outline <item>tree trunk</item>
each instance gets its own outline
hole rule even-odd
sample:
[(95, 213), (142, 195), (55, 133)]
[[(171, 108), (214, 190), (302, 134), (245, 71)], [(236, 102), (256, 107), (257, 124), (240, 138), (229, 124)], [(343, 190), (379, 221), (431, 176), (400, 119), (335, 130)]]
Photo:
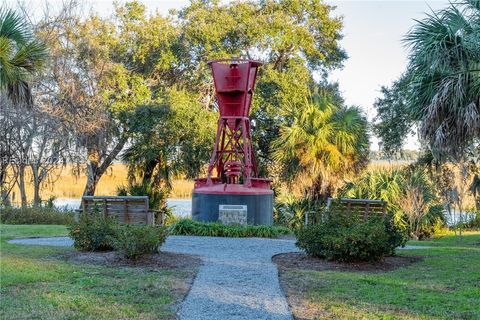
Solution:
[(98, 170), (98, 163), (89, 161), (87, 164), (87, 180), (85, 188), (83, 194), (83, 196), (93, 196), (95, 192), (98, 182), (101, 177), (102, 173), (101, 174)]
[(37, 165), (32, 164), (31, 167), (33, 179), (34, 193), (33, 205), (36, 207), (41, 206), (40, 190), (40, 186), (41, 182), (39, 175), (39, 169)]
[(105, 157), (100, 164), (101, 159), (102, 161), (99, 150), (97, 146), (89, 146), (87, 149), (87, 180), (85, 188), (82, 196), (94, 196), (96, 188), (100, 179), (107, 169), (123, 148), (127, 140), (125, 137), (122, 137), (117, 144), (109, 154)]
[[(6, 166), (3, 166), (3, 163), (0, 163), (0, 206), (4, 205), (7, 206), (9, 205), (9, 193), (6, 187), (6, 182), (5, 184), (6, 176)], [(0, 159), (0, 162), (4, 160)]]
[(21, 199), (21, 205), (22, 207), (26, 207), (27, 205), (27, 199), (25, 187), (25, 166), (24, 164), (20, 164), (19, 167), (19, 180), (18, 182)]

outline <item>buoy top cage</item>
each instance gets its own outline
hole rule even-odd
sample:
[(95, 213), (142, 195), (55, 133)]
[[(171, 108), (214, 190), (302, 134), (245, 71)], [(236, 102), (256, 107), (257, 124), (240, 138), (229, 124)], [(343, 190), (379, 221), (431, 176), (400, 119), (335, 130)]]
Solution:
[(208, 169), (207, 177), (196, 179), (195, 189), (221, 184), (232, 185), (242, 185), (248, 188), (263, 188), (270, 189), (270, 179), (258, 178), (258, 172), (252, 144), (249, 114), (254, 91), (258, 67), (262, 65), (261, 62), (247, 59), (232, 57), (232, 58), (207, 61), (211, 68), (214, 82), (216, 97), (220, 114), (218, 122), (217, 133), (214, 148)]
[(248, 117), (257, 73), (257, 69), (261, 64), (260, 62), (246, 59), (230, 58), (232, 59), (225, 59), (209, 61), (213, 76), (217, 100), (221, 117)]

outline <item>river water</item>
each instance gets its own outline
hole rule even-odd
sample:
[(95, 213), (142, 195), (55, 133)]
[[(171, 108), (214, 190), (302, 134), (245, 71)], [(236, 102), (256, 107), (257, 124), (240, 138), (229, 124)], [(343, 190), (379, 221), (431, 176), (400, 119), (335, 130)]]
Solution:
[[(171, 208), (174, 214), (179, 217), (187, 217), (191, 215), (191, 199), (167, 199), (167, 206)], [(74, 210), (80, 207), (80, 198), (58, 198), (54, 200), (54, 206), (62, 210)]]

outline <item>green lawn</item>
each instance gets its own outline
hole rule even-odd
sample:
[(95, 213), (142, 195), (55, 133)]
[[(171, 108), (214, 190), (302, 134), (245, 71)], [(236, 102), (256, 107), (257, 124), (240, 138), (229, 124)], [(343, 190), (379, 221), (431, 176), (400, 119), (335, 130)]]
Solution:
[(343, 272), (329, 271), (322, 272), (291, 269), (282, 274), (281, 279), (290, 295), (289, 301), (296, 316), (302, 315), (304, 319), (471, 319), (480, 319), (480, 233), (469, 233), (460, 239), (449, 236), (437, 240), (409, 243), (434, 246), (435, 248), (420, 250), (409, 250), (399, 251), (398, 255), (407, 256), (423, 256), (423, 260), (412, 265), (388, 272), (378, 273)]
[(0, 225), (1, 236), (0, 243), (0, 286), (0, 319), (168, 319), (175, 318), (176, 306), (183, 297), (193, 274), (185, 271), (148, 268), (113, 267), (85, 264), (75, 264), (67, 262), (63, 257), (63, 252), (74, 249), (42, 246), (9, 245), (6, 240), (18, 237), (43, 236), (59, 236), (67, 234), (66, 227), (59, 226)]

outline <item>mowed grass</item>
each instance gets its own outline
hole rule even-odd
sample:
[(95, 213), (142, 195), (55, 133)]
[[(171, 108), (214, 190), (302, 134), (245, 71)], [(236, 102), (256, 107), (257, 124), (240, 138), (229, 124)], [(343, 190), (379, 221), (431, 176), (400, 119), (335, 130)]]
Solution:
[(31, 246), (8, 244), (7, 240), (17, 237), (46, 236), (62, 236), (68, 234), (65, 226), (56, 226), (0, 225), (1, 236), (0, 243), (0, 319), (148, 319), (175, 319), (176, 307), (183, 297), (187, 283), (191, 276), (182, 271), (148, 268), (113, 267), (87, 264), (78, 264), (70, 263), (63, 257), (66, 252), (75, 249), (43, 246)]
[(299, 270), (290, 269), (281, 276), (283, 285), (291, 295), (289, 301), (296, 316), (302, 315), (302, 319), (480, 319), (480, 232), (469, 232), (460, 239), (450, 236), (427, 242), (417, 242), (412, 244), (436, 246), (430, 249), (403, 250), (397, 253), (402, 256), (422, 256), (423, 260), (406, 267), (387, 272), (377, 273), (343, 272), (328, 271), (324, 272)]

